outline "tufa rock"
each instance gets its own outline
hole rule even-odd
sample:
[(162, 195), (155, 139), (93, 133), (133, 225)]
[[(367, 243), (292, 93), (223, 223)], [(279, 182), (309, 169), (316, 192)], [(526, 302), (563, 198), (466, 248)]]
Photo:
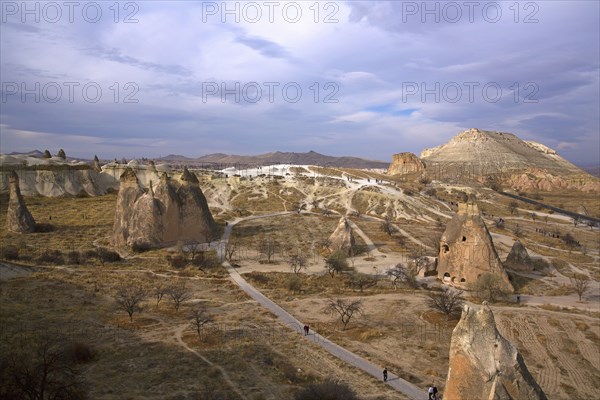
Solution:
[(392, 162), (389, 166), (387, 172), (388, 175), (392, 175), (401, 174), (403, 175), (422, 171), (425, 169), (425, 165), (415, 154), (408, 152), (404, 152), (402, 153), (394, 154), (392, 158)]
[(459, 322), (453, 331), (450, 348), (449, 367), (444, 393), (444, 398), (455, 400), (485, 399), (489, 400), (546, 399), (546, 396), (528, 370), (522, 357), (515, 347), (499, 333), (492, 312), (485, 302), (483, 306), (478, 310), (465, 305)]
[(7, 230), (18, 233), (26, 233), (35, 232), (36, 224), (34, 219), (28, 210), (20, 191), (19, 178), (15, 171), (13, 170), (9, 178), (9, 201), (7, 213)]
[(469, 283), (474, 283), (482, 273), (491, 273), (500, 277), (509, 291), (514, 291), (508, 277), (498, 256), (491, 237), (473, 196), (465, 203), (459, 203), (458, 212), (448, 224), (441, 238), (438, 268), (438, 277), (445, 282), (458, 286), (464, 286)]
[(53, 157), (52, 156), (50, 152), (46, 149), (43, 154), (43, 158), (45, 159), (49, 159)]
[(522, 243), (517, 239), (514, 243), (505, 261), (505, 265), (510, 268), (521, 271), (533, 271), (533, 266), (531, 262), (531, 259), (526, 249)]
[(114, 227), (113, 244), (117, 246), (131, 246), (156, 247), (173, 244), (179, 241), (187, 242), (192, 241), (204, 242), (212, 240), (216, 231), (216, 224), (208, 207), (207, 201), (200, 188), (196, 177), (185, 168), (180, 185), (170, 179), (166, 173), (162, 174), (158, 184), (155, 189), (150, 181), (148, 192), (144, 192), (133, 169), (128, 167), (121, 176)]
[(341, 217), (337, 226), (335, 230), (329, 238), (330, 245), (329, 247), (332, 252), (340, 251), (346, 255), (351, 256), (355, 248), (356, 244), (352, 229), (348, 220), (346, 217)]
[(100, 168), (100, 163), (99, 158), (95, 154), (93, 161), (92, 167), (94, 171), (98, 172), (102, 171), (101, 166)]
[(58, 157), (64, 159), (62, 160), (66, 159), (66, 154), (65, 152), (62, 148), (58, 151), (57, 156)]

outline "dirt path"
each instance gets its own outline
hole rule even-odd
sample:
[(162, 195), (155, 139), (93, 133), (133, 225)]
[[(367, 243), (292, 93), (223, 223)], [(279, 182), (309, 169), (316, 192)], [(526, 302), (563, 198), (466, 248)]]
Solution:
[(232, 389), (243, 399), (248, 399), (237, 387), (231, 379), (223, 367), (217, 364), (215, 364), (205, 357), (200, 353), (187, 345), (183, 340), (182, 336), (184, 331), (189, 328), (189, 324), (182, 324), (176, 329), (174, 333), (174, 337), (178, 344), (199, 358), (208, 365), (212, 367), (217, 368), (222, 374), (223, 378)]

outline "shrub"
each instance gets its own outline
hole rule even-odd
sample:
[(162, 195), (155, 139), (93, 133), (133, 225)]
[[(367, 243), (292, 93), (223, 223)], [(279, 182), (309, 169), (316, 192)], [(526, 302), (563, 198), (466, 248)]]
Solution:
[(491, 303), (501, 300), (507, 297), (510, 292), (509, 291), (506, 285), (499, 276), (491, 273), (484, 273), (478, 277), (477, 281), (468, 286), (475, 292), (476, 297), (483, 301), (487, 301)]
[(8, 245), (1, 248), (1, 257), (7, 260), (17, 260), (19, 257), (19, 250), (16, 246), (10, 245)]
[(309, 384), (296, 393), (295, 400), (357, 400), (359, 399), (357, 395), (347, 384), (329, 379), (326, 382)]
[(132, 249), (134, 252), (139, 253), (145, 252), (151, 250), (152, 248), (151, 244), (146, 242), (141, 242), (143, 243), (137, 242), (133, 244)]
[(67, 255), (68, 264), (81, 264), (84, 262), (84, 258), (83, 254), (78, 251), (70, 251)]
[(219, 257), (215, 251), (209, 251), (204, 253), (199, 257), (195, 259), (197, 265), (202, 269), (210, 269), (217, 268), (221, 265), (221, 261)]
[(90, 345), (80, 342), (74, 342), (69, 344), (66, 350), (66, 355), (72, 362), (77, 363), (86, 363), (90, 361), (94, 358), (95, 354), (94, 349)]
[(46, 250), (39, 256), (37, 261), (41, 263), (48, 263), (57, 265), (61, 265), (64, 264), (64, 259), (61, 251), (59, 250)]
[(49, 223), (36, 223), (35, 231), (38, 233), (46, 233), (54, 231), (55, 229), (54, 225), (53, 225)]
[(96, 258), (98, 257), (98, 253), (97, 250), (93, 249), (89, 249), (91, 250), (86, 250), (83, 254), (86, 259), (92, 258)]
[(532, 258), (531, 261), (534, 271), (543, 271), (549, 268), (551, 266), (550, 265), (545, 259), (541, 258)]
[(437, 195), (437, 192), (435, 188), (429, 188), (424, 192), (427, 196), (434, 197)]
[(187, 261), (184, 256), (178, 254), (174, 256), (168, 255), (165, 258), (171, 267), (174, 268), (179, 269), (185, 267), (187, 263)]
[(121, 260), (120, 254), (112, 250), (105, 248), (99, 248), (97, 251), (97, 258), (103, 262), (116, 262)]
[(291, 291), (297, 293), (302, 291), (302, 281), (298, 276), (294, 275), (289, 278), (289, 279), (287, 283), (287, 289)]

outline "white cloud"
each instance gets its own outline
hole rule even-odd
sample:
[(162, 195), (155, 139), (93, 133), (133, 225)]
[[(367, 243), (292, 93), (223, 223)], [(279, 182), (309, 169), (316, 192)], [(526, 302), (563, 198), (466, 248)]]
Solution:
[[(385, 159), (397, 151), (414, 151), (440, 144), (464, 128), (475, 127), (508, 131), (563, 149), (562, 153), (574, 160), (597, 160), (600, 98), (598, 2), (536, 2), (538, 23), (522, 23), (527, 11), (521, 8), (517, 24), (509, 3), (500, 3), (504, 17), (496, 24), (479, 17), (472, 23), (464, 18), (456, 23), (421, 23), (419, 15), (403, 20), (403, 2), (299, 2), (303, 18), (292, 24), (282, 17), (283, 2), (270, 23), (264, 5), (260, 20), (254, 23), (241, 15), (240, 23), (222, 22), (220, 14), (203, 18), (203, 2), (140, 2), (135, 24), (113, 23), (109, 3), (103, 3), (106, 18), (96, 23), (23, 24), (17, 19), (0, 24), (0, 51), (3, 82), (25, 83), (29, 89), (36, 82), (97, 82), (103, 89), (102, 99), (93, 105), (83, 100), (33, 103), (31, 94), (24, 102), (19, 95), (8, 96), (2, 106), (2, 151), (40, 147), (50, 136), (35, 136), (36, 132), (52, 132), (52, 139), (63, 147), (74, 146), (84, 152), (87, 137), (111, 155), (130, 157), (133, 144), (152, 156), (165, 151), (197, 155), (212, 151), (246, 153), (276, 150), (316, 150)], [(256, 82), (264, 90), (262, 100), (252, 105), (230, 93), (222, 103), (220, 93), (203, 98), (203, 84), (214, 82), (230, 87)], [(443, 95), (438, 101), (432, 93), (422, 98), (420, 90), (455, 83), (466, 91), (456, 104)], [(496, 82), (504, 92), (496, 104), (482, 97), (481, 86)], [(299, 102), (288, 101), (280, 89), (289, 82), (303, 89)], [(123, 103), (127, 81), (138, 85), (137, 104)], [(464, 84), (472, 81), (479, 85), (471, 102)], [(270, 102), (264, 85), (268, 82), (279, 83)], [(407, 97), (407, 85), (416, 84), (420, 91)], [(112, 85), (117, 81), (120, 91), (116, 104)], [(328, 13), (339, 22), (322, 23)], [(528, 95), (535, 97), (538, 103), (524, 103)], [(535, 93), (525, 88), (527, 83), (535, 84)], [(319, 21), (315, 23), (315, 3), (319, 9)], [(514, 97), (515, 84), (520, 96)]]

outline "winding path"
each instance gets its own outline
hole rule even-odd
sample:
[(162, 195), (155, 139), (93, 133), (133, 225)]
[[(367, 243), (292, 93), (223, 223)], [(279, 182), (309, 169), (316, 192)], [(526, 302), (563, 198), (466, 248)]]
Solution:
[[(293, 329), (300, 335), (304, 324), (298, 320), (247, 282), (227, 261), (223, 263), (233, 281), (252, 298), (275, 315), (276, 315), (280, 322)], [(340, 346), (315, 332), (313, 330), (307, 338), (312, 340), (331, 354), (351, 365), (369, 374), (377, 379), (381, 379), (383, 368), (372, 363)], [(409, 382), (389, 372), (386, 384), (407, 396), (408, 398), (417, 400), (426, 398), (427, 394), (421, 389)], [(265, 218), (277, 215), (284, 215), (289, 213), (284, 212), (237, 219), (227, 225), (222, 238), (221, 244), (218, 251), (222, 252), (231, 234), (233, 227), (238, 223), (244, 220), (251, 219)]]

